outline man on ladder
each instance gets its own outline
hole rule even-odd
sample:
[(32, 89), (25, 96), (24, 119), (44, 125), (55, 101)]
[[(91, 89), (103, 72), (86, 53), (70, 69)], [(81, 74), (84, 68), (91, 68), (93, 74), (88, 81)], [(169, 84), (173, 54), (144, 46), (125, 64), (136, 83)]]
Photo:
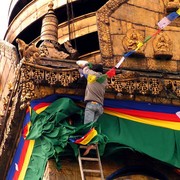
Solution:
[[(103, 66), (100, 64), (95, 65), (91, 65), (86, 61), (81, 61), (81, 60), (76, 62), (80, 68), (79, 72), (80, 72), (81, 76), (85, 76), (87, 80), (87, 84), (86, 87), (84, 100), (86, 103), (84, 119), (84, 124), (90, 123), (92, 122), (96, 122), (98, 118), (102, 115), (104, 110), (103, 107), (104, 100), (105, 90), (107, 83), (107, 76), (103, 74)], [(80, 146), (79, 149), (79, 156), (78, 158), (80, 169), (82, 180), (86, 179), (85, 178), (85, 173), (89, 172), (94, 173), (98, 173), (101, 175), (101, 179), (103, 180), (104, 179), (102, 167), (99, 153), (98, 146), (97, 144), (89, 144), (91, 145), (84, 146)], [(82, 161), (91, 161), (98, 162), (99, 168), (99, 170), (88, 169), (84, 169)], [(85, 149), (83, 156), (87, 156), (89, 154), (90, 150), (95, 150), (97, 158), (87, 157), (81, 157), (81, 149)], [(93, 131), (94, 127), (90, 130)]]

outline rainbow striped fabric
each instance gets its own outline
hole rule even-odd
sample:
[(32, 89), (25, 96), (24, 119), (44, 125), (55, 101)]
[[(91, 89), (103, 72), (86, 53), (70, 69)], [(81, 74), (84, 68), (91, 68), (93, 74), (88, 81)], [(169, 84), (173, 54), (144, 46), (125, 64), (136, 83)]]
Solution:
[[(101, 133), (105, 135), (108, 139), (107, 144), (113, 144), (112, 148), (110, 148), (108, 153), (110, 154), (114, 152), (114, 144), (119, 147), (124, 147), (131, 148), (173, 166), (180, 168), (180, 116), (179, 118), (180, 107), (178, 106), (166, 105), (132, 101), (120, 100), (110, 100), (106, 99), (104, 103), (104, 114), (98, 119), (98, 124), (101, 128)], [(62, 152), (63, 148), (66, 148), (66, 145), (73, 142), (67, 142), (69, 135), (75, 135), (78, 130), (63, 123), (63, 127), (67, 126), (69, 129), (65, 132), (59, 131), (58, 133), (63, 133), (68, 135), (63, 139), (65, 144), (59, 150), (59, 146), (52, 148), (52, 145), (44, 148), (48, 141), (51, 145), (51, 137), (53, 141), (57, 137), (55, 131), (47, 135), (51, 136), (42, 146), (46, 151), (44, 157), (36, 161), (33, 153), (37, 154), (37, 148), (40, 148), (40, 143), (45, 139), (44, 132), (49, 132), (48, 127), (52, 128), (53, 124), (47, 124), (51, 121), (39, 128), (42, 124), (36, 125), (36, 117), (32, 122), (30, 121), (31, 115), (31, 109), (28, 109), (24, 120), (23, 129), (18, 145), (7, 176), (7, 180), (28, 179), (28, 177), (37, 178), (42, 178), (48, 158), (52, 156), (52, 151), (56, 150), (56, 152)], [(31, 102), (31, 108), (36, 112), (36, 116), (39, 117), (44, 113), (49, 113), (50, 117), (52, 117), (51, 111), (53, 114), (58, 108), (59, 100), (57, 104), (57, 99), (62, 99), (61, 97), (71, 98), (74, 102), (80, 103), (83, 99), (83, 97), (62, 95), (53, 95), (42, 99), (36, 100)], [(35, 132), (33, 137), (38, 136), (38, 139), (26, 140), (24, 138), (28, 137), (37, 126), (37, 129), (42, 129), (43, 133), (39, 134)], [(82, 138), (78, 139), (76, 143), (88, 143), (83, 140), (88, 136), (82, 136)], [(93, 138), (99, 135), (99, 130), (91, 129), (94, 134)], [(70, 107), (66, 106), (67, 112), (71, 112), (69, 108), (73, 109), (73, 103)], [(56, 115), (53, 117), (57, 120), (61, 116)], [(38, 165), (32, 163), (38, 161)], [(101, 142), (100, 146), (104, 144)], [(40, 165), (41, 169), (38, 169)]]
[[(35, 140), (25, 140), (26, 137), (29, 132), (30, 126), (31, 126), (30, 115), (31, 108), (29, 107), (26, 112), (26, 114), (23, 125), (22, 129), (22, 133), (16, 150), (12, 163), (11, 167), (10, 167), (7, 178), (9, 180), (20, 180), (24, 179), (29, 163), (32, 153), (34, 148)], [(31, 107), (39, 114), (47, 108), (56, 98), (55, 96), (50, 96), (52, 97), (48, 97), (41, 100), (33, 101), (31, 103)]]

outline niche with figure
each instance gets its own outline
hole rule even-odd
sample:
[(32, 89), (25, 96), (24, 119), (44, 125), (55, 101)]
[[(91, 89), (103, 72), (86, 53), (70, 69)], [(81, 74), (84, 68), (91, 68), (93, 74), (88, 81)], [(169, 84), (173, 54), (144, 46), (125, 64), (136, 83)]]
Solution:
[(166, 10), (167, 12), (171, 12), (175, 11), (179, 8), (180, 4), (180, 0), (167, 0), (166, 4), (167, 2), (166, 6)]
[(157, 36), (156, 37), (153, 42), (154, 53), (154, 57), (157, 59), (163, 59), (167, 60), (172, 58), (172, 42), (166, 33), (162, 32), (164, 33), (161, 33)]
[[(128, 30), (123, 40), (123, 46), (125, 50), (125, 52), (132, 51), (130, 50), (134, 50), (136, 49), (139, 42), (143, 42), (144, 41), (144, 37), (142, 32), (138, 30), (134, 29), (129, 29), (131, 30)], [(136, 51), (137, 52), (132, 55), (133, 56), (140, 57), (144, 57), (144, 52), (145, 46), (142, 46), (141, 48)]]

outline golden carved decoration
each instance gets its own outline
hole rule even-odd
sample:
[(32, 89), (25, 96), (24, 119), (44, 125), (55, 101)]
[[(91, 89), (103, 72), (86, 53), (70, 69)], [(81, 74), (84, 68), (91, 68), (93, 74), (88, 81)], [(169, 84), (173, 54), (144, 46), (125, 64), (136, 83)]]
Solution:
[(41, 31), (41, 40), (37, 43), (37, 47), (35, 44), (27, 44), (22, 40), (17, 38), (16, 41), (18, 44), (18, 48), (21, 59), (22, 59), (26, 62), (38, 64), (40, 63), (39, 60), (43, 57), (51, 59), (61, 60), (62, 59), (76, 59), (78, 58), (78, 54), (77, 50), (74, 49), (69, 41), (68, 41), (63, 44), (64, 48), (58, 43), (58, 22), (57, 18), (54, 13), (52, 0), (48, 6), (49, 8), (47, 13), (43, 19)]
[(7, 108), (9, 100), (9, 96), (5, 96), (7, 97), (3, 97), (2, 103), (3, 101), (3, 106), (4, 112)]
[(178, 97), (180, 97), (180, 81), (174, 81), (174, 82), (172, 86), (173, 90)]
[(41, 57), (45, 57), (57, 59), (67, 59), (71, 56), (70, 55), (64, 52), (57, 49), (56, 46), (56, 42), (50, 40), (46, 40), (42, 42), (39, 47), (40, 51)]
[(11, 91), (13, 90), (13, 83), (10, 81), (8, 84), (8, 90)]
[(58, 20), (54, 12), (53, 7), (54, 5), (52, 1), (50, 1), (48, 5), (48, 11), (46, 15), (44, 17), (42, 22), (41, 35), (41, 39), (42, 41), (47, 40), (49, 40), (57, 42), (58, 40)]
[(109, 63), (112, 61), (108, 61), (112, 58), (113, 55), (113, 52), (111, 42), (111, 38), (109, 30), (109, 18), (112, 13), (122, 4), (127, 1), (125, 0), (110, 0), (104, 5), (96, 12), (97, 20), (97, 25), (99, 38), (100, 44), (101, 54), (104, 61), (107, 66), (112, 66), (112, 63)]
[(8, 115), (7, 117), (8, 119), (7, 120), (6, 127), (4, 133), (4, 134), (0, 147), (0, 157), (1, 155), (3, 152), (2, 152), (7, 140), (9, 135), (11, 131), (12, 125), (13, 120), (14, 120), (16, 105), (18, 101), (18, 94), (16, 94), (13, 98), (13, 100), (10, 113), (8, 118)]
[[(132, 76), (128, 78), (126, 77), (129, 77), (125, 75), (119, 74), (110, 79), (109, 78), (108, 84), (109, 82), (107, 89), (114, 89), (116, 92), (124, 94), (138, 94), (154, 96), (155, 95), (160, 97), (164, 95), (161, 94), (161, 92), (165, 92), (167, 98), (167, 94), (174, 94), (176, 98), (179, 98), (180, 96), (180, 79), (176, 80), (172, 79), (163, 79), (160, 77), (144, 77), (137, 74), (134, 76), (132, 72), (131, 74)], [(168, 85), (170, 84), (171, 86)]]
[(54, 94), (54, 88), (50, 88), (52, 87), (37, 85), (39, 86), (35, 86), (34, 93), (34, 98), (42, 98), (49, 95)]
[[(135, 50), (137, 48), (137, 44), (140, 42), (143, 42), (144, 40), (144, 36), (143, 38), (142, 32), (138, 31), (140, 30), (133, 29), (129, 29), (131, 30), (128, 30), (123, 40), (123, 46), (126, 52), (133, 50)], [(145, 48), (145, 45), (141, 47), (136, 53), (137, 54), (143, 54), (141, 55), (145, 54), (143, 52)]]
[[(36, 90), (36, 86), (44, 85), (44, 87), (48, 86), (61, 87), (61, 86), (66, 87), (77, 80), (79, 77), (79, 73), (75, 64), (75, 61), (71, 60), (64, 61), (65, 59), (72, 58), (77, 58), (77, 50), (73, 49), (72, 45), (68, 41), (64, 43), (64, 48), (57, 42), (58, 36), (58, 24), (57, 19), (54, 13), (53, 7), (53, 3), (50, 2), (48, 11), (43, 20), (43, 23), (41, 31), (41, 40), (42, 41), (38, 42), (39, 47), (37, 47), (33, 44), (27, 45), (23, 40), (17, 39), (18, 47), (21, 58), (20, 74), (20, 86), (19, 86), (21, 94), (20, 100), (21, 102), (21, 109), (25, 108), (29, 103), (32, 99), (36, 98), (41, 94), (38, 94)], [(41, 92), (42, 94), (46, 94), (46, 92)], [(47, 67), (51, 66), (52, 68)]]
[(64, 46), (67, 51), (68, 51), (70, 55), (70, 59), (77, 59), (78, 58), (78, 54), (77, 50), (73, 48), (72, 43), (71, 45), (70, 41), (66, 41), (65, 43), (64, 41)]
[(8, 92), (6, 96), (2, 98), (3, 108), (1, 111), (1, 116), (2, 116), (6, 115), (4, 114), (7, 109), (10, 110), (10, 107), (8, 107), (9, 105), (10, 97), (14, 87), (14, 83), (10, 81), (9, 81), (7, 85), (8, 89)]
[[(43, 97), (47, 95), (53, 94), (56, 90), (55, 89), (66, 87), (68, 88), (75, 82), (80, 78), (79, 73), (76, 68), (51, 68), (30, 63), (22, 62), (20, 73), (21, 71), (19, 91), (21, 92), (21, 108), (25, 108), (29, 103), (33, 99)], [(139, 72), (127, 71), (123, 71), (112, 78), (108, 80), (108, 84), (107, 91), (109, 90), (117, 92), (123, 94), (136, 95), (140, 94), (145, 95), (162, 97), (160, 96), (168, 96), (169, 94), (173, 95), (176, 99), (180, 97), (180, 79), (175, 79), (168, 74), (165, 78), (159, 77), (155, 77), (151, 76), (151, 73), (147, 73), (143, 74)], [(170, 95), (169, 98), (173, 98)], [(41, 87), (41, 89), (38, 88)]]
[(39, 45), (40, 55), (42, 57), (46, 57), (56, 59), (73, 59), (78, 57), (78, 55), (77, 50), (74, 49), (69, 41), (68, 41), (64, 43), (64, 47), (67, 51), (66, 53), (64, 50), (58, 42), (58, 20), (54, 12), (53, 7), (53, 2), (51, 1), (48, 6), (48, 11), (44, 18), (43, 19), (41, 31), (41, 36), (40, 40), (37, 44), (38, 47)]
[(22, 59), (23, 59), (28, 62), (35, 63), (38, 61), (39, 57), (39, 49), (34, 45), (36, 44), (27, 45), (29, 44), (27, 44), (22, 40), (18, 38), (17, 37), (16, 41), (18, 44), (18, 48), (21, 60)]
[(41, 43), (39, 48), (36, 47), (35, 44), (28, 45), (22, 40), (17, 38), (16, 41), (18, 44), (18, 48), (21, 59), (26, 62), (38, 64), (40, 63), (40, 59), (44, 57), (51, 58), (58, 60), (72, 58), (70, 59), (75, 59), (78, 57), (78, 53), (77, 50), (73, 49), (73, 48), (70, 42), (65, 42), (64, 45), (66, 49), (69, 54), (64, 52), (61, 47), (61, 45), (57, 42), (52, 41), (50, 40), (46, 40)]
[(180, 0), (165, 0), (167, 1), (166, 4), (166, 10), (167, 12), (171, 12), (177, 10), (179, 8), (180, 4)]
[[(53, 5), (51, 2), (48, 12), (43, 21), (43, 25), (41, 33), (41, 39), (38, 48), (33, 44), (32, 45), (28, 45), (21, 40), (17, 40), (18, 42), (19, 51), (22, 57), (21, 64), (22, 64), (21, 68), (20, 87), (22, 108), (26, 107), (30, 100), (48, 95), (58, 91), (56, 90), (64, 87), (69, 88), (79, 77), (79, 73), (72, 57), (77, 57), (77, 50), (74, 50), (70, 42), (65, 42), (63, 46), (57, 42), (57, 34), (56, 30), (57, 20), (53, 10)], [(149, 72), (145, 75), (140, 75), (140, 71), (139, 73), (125, 71), (125, 73), (120, 73), (108, 80), (108, 85), (107, 90), (110, 89), (116, 92), (124, 94), (136, 95), (138, 94), (154, 96), (155, 95), (161, 97), (161, 92), (165, 92), (167, 89), (178, 97), (179, 97), (179, 79), (172, 80), (168, 78), (163, 80), (159, 77), (151, 76)], [(123, 4), (127, 0), (110, 0), (97, 11), (97, 22), (101, 53), (105, 67), (113, 66), (116, 62), (117, 58), (113, 54), (112, 44), (110, 32), (110, 20), (109, 18), (113, 12)], [(125, 51), (128, 51), (136, 49), (139, 42), (143, 42), (144, 38), (143, 32), (134, 28), (128, 30), (122, 41)], [(156, 46), (155, 53), (164, 52), (162, 47), (158, 46), (158, 43), (162, 42), (161, 38), (164, 37), (165, 41), (170, 41), (164, 33), (159, 35), (160, 39), (155, 39), (154, 42)], [(136, 52), (142, 55), (144, 54), (145, 45)], [(53, 30), (51, 22), (56, 24)], [(53, 36), (49, 37), (47, 32), (49, 32)], [(171, 88), (169, 88), (169, 82), (171, 82)], [(50, 16), (49, 12), (50, 12), (54, 15)], [(37, 90), (41, 87), (41, 89)]]
[(159, 79), (155, 78), (149, 78), (149, 83), (148, 81), (149, 85), (149, 89), (152, 94), (152, 95), (156, 95), (160, 94), (160, 93), (163, 89), (163, 85), (160, 78)]
[(171, 40), (166, 33), (162, 32), (164, 33), (161, 33), (157, 36), (156, 37), (153, 42), (154, 53), (154, 57), (158, 59), (171, 59), (172, 55), (172, 42)]
[(79, 74), (78, 70), (74, 68), (68, 69), (69, 68), (64, 69), (50, 68), (42, 66), (38, 66), (33, 64), (28, 63), (28, 64), (24, 62), (22, 65), (21, 70), (20, 86), (21, 90), (21, 104), (22, 102), (21, 108), (25, 108), (29, 101), (35, 98), (37, 98), (37, 92), (35, 95), (35, 92), (36, 86), (43, 85), (43, 86), (58, 87), (60, 86), (65, 87), (69, 86), (70, 84), (74, 82), (79, 78)]
[(144, 95), (148, 93), (148, 78), (141, 78), (141, 80), (137, 81), (137, 89), (139, 92), (139, 93)]

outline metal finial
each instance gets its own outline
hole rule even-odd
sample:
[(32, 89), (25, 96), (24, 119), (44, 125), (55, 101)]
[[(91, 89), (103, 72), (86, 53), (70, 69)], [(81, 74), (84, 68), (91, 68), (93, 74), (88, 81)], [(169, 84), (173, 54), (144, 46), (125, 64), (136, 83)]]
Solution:
[(48, 4), (49, 10), (52, 9), (53, 9), (54, 4), (51, 0)]

